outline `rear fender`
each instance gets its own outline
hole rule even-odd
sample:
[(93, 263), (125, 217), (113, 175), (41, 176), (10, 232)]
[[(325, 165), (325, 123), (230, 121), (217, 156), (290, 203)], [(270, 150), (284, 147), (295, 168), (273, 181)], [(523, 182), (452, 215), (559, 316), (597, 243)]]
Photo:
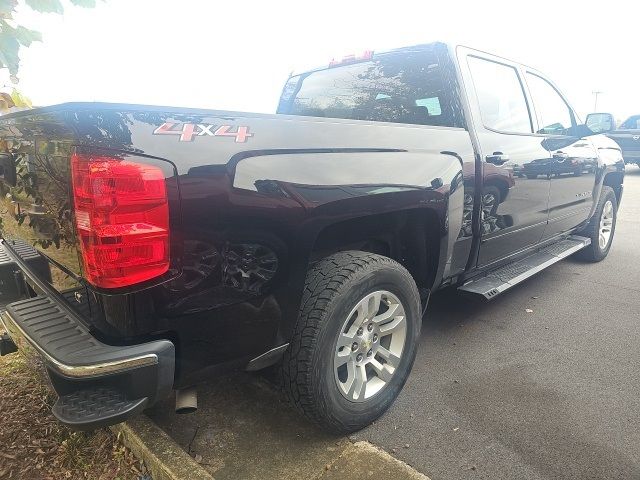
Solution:
[[(295, 199), (306, 212), (305, 219), (300, 226), (289, 253), (289, 273), (284, 292), (290, 301), (280, 304), (289, 311), (282, 314), (281, 336), (288, 339), (294, 326), (307, 271), (320, 235), (330, 227), (342, 223), (361, 220), (373, 216), (377, 218), (392, 218), (405, 212), (411, 212), (411, 219), (430, 219), (424, 226), (438, 238), (436, 272), (430, 273), (436, 284), (446, 273), (451, 261), (453, 246), (461, 229), (464, 198), (461, 161), (456, 154), (434, 151), (412, 152), (387, 150), (359, 151), (317, 151), (263, 154), (241, 159), (234, 166), (233, 186), (237, 188)], [(416, 278), (417, 284), (425, 284), (424, 279)], [(343, 248), (351, 248), (347, 238)]]

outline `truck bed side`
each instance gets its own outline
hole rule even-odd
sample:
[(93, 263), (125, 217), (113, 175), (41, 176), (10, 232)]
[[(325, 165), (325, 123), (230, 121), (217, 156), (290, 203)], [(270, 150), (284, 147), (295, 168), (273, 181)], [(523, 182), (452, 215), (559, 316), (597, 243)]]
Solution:
[[(4, 117), (0, 122), (0, 135), (18, 168), (18, 181), (14, 188), (3, 182), (3, 237), (12, 231), (32, 243), (65, 274), (70, 274), (91, 300), (91, 329), (110, 342), (131, 342), (154, 336), (173, 339), (182, 362), (177, 365), (178, 383), (189, 384), (204, 365), (245, 364), (250, 359), (287, 342), (293, 327), (308, 265), (321, 254), (349, 246), (384, 253), (402, 262), (414, 275), (420, 287), (427, 289), (464, 269), (472, 238), (464, 233), (464, 170), (473, 172), (473, 149), (466, 129), (318, 118), (103, 104), (68, 104)], [(113, 292), (97, 289), (83, 281), (74, 232), (75, 219), (69, 196), (69, 155), (78, 149), (106, 154), (127, 155), (166, 165), (168, 190), (173, 192), (171, 216), (172, 268), (163, 278)], [(34, 195), (60, 190), (46, 202), (34, 202)], [(47, 165), (53, 175), (34, 169), (34, 165)], [(432, 242), (439, 254), (435, 259), (426, 242)]]

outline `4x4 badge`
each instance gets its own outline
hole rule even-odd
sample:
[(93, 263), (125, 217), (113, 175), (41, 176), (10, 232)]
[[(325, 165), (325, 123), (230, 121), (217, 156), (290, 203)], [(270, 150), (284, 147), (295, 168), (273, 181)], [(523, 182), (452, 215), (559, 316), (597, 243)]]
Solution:
[[(179, 141), (184, 142), (189, 142), (198, 136), (230, 137), (234, 137), (236, 143), (245, 143), (249, 137), (254, 136), (249, 131), (249, 126), (238, 126), (236, 127), (229, 125), (197, 124), (187, 123), (182, 124), (176, 123), (166, 122), (153, 131), (153, 135), (179, 135)], [(236, 130), (232, 131), (234, 127)]]

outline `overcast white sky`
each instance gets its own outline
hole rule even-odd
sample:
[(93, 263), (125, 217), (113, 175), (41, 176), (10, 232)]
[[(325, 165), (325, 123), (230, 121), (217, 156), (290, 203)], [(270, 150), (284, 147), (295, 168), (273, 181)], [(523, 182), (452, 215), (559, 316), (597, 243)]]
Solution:
[(106, 101), (267, 112), (274, 112), (282, 85), (291, 71), (326, 64), (334, 57), (370, 49), (380, 50), (443, 39), (464, 44), (517, 60), (543, 71), (561, 88), (582, 117), (593, 109), (593, 90), (602, 90), (597, 110), (613, 112), (619, 118), (640, 112), (640, 62), (638, 58), (640, 1), (617, 2), (532, 1), (390, 1), (324, 0), (320, 2), (281, 0), (262, 1), (242, 0), (108, 0), (89, 10), (67, 5), (65, 16), (38, 14), (23, 6), (17, 18), (24, 25), (41, 31), (45, 40), (21, 51), (20, 89), (38, 105), (75, 101)]

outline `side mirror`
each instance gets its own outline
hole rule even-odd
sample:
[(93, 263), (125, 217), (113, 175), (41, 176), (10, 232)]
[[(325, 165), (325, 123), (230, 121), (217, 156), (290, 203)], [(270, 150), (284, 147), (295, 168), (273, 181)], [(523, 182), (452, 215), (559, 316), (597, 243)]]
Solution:
[(613, 131), (616, 127), (615, 120), (612, 114), (608, 113), (591, 113), (587, 115), (586, 121), (586, 125), (592, 132), (597, 133), (605, 133)]

